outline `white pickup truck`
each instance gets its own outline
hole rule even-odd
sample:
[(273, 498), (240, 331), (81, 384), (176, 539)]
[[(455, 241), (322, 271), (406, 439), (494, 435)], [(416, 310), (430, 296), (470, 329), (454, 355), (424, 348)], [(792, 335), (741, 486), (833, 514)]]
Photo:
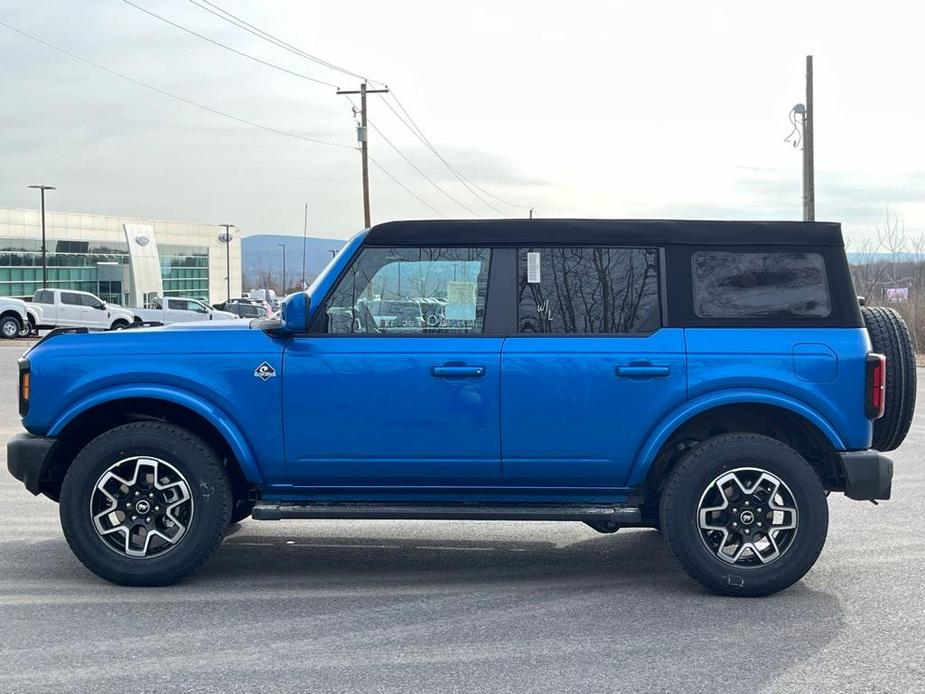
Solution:
[(0, 299), (0, 336), (5, 339), (28, 336), (42, 323), (42, 308), (19, 299), (4, 297)]
[(40, 307), (42, 312), (40, 323), (35, 327), (44, 328), (69, 327), (83, 327), (109, 329), (120, 329), (128, 326), (134, 321), (132, 312), (117, 306), (108, 305), (98, 297), (90, 293), (73, 290), (51, 289), (41, 289), (36, 291), (33, 297), (32, 304)]
[(158, 322), (164, 324), (192, 321), (237, 319), (238, 316), (230, 312), (215, 309), (196, 299), (181, 297), (155, 297), (151, 302), (151, 307), (147, 309), (135, 308), (131, 309), (134, 322)]

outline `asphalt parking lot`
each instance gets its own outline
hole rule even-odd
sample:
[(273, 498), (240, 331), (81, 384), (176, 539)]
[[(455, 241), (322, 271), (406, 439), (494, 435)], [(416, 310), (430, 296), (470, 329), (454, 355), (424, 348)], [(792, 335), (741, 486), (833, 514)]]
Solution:
[[(84, 569), (64, 543), (54, 502), (30, 495), (6, 471), (5, 454), (0, 473), (0, 691), (261, 691), (674, 691), (925, 692), (925, 525), (921, 509), (925, 490), (925, 410), (920, 395), (919, 414), (904, 447), (895, 453), (894, 499), (877, 507), (832, 495), (829, 541), (818, 563), (803, 581), (780, 595), (758, 599), (720, 599), (704, 592), (675, 565), (656, 531), (643, 530), (601, 535), (579, 523), (245, 521), (234, 530), (204, 568), (180, 586), (156, 589), (119, 588), (106, 583)], [(0, 430), (3, 440), (20, 429), (15, 402), (15, 361), (25, 344), (0, 344)]]

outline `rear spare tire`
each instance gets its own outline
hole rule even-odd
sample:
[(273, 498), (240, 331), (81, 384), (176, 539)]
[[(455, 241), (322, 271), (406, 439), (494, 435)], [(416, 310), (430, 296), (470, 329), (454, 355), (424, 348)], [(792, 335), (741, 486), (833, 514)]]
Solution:
[(899, 313), (893, 309), (882, 307), (862, 307), (862, 313), (874, 351), (886, 357), (886, 380), (884, 416), (874, 421), (872, 448), (881, 451), (890, 451), (898, 448), (908, 433), (913, 418), (916, 394), (916, 370), (914, 353), (908, 328)]

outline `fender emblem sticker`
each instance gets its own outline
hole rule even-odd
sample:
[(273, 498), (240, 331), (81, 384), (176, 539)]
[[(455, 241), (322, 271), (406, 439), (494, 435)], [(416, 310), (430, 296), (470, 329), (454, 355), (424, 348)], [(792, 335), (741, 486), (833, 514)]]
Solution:
[(255, 377), (265, 381), (276, 376), (276, 371), (270, 364), (265, 361), (255, 369), (254, 374)]

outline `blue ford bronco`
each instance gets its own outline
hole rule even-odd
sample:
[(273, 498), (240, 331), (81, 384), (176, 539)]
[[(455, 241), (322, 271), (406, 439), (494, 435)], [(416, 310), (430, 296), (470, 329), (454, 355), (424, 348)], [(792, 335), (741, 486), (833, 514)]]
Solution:
[(679, 564), (703, 586), (725, 595), (766, 595), (795, 583), (813, 566), (827, 535), (829, 492), (871, 502), (891, 497), (892, 462), (882, 452), (899, 447), (910, 426), (915, 398), (915, 366), (907, 328), (895, 311), (861, 307), (853, 288), (839, 224), (834, 223), (562, 220), (390, 222), (355, 235), (306, 292), (287, 296), (278, 319), (194, 323), (106, 332), (59, 328), (40, 341), (19, 361), (19, 407), (26, 431), (8, 443), (8, 467), (30, 492), (58, 500), (64, 536), (77, 557), (97, 575), (120, 584), (162, 586), (195, 570), (221, 542), (231, 524), (244, 519), (422, 519), (579, 521), (604, 534), (626, 527), (659, 528)]

